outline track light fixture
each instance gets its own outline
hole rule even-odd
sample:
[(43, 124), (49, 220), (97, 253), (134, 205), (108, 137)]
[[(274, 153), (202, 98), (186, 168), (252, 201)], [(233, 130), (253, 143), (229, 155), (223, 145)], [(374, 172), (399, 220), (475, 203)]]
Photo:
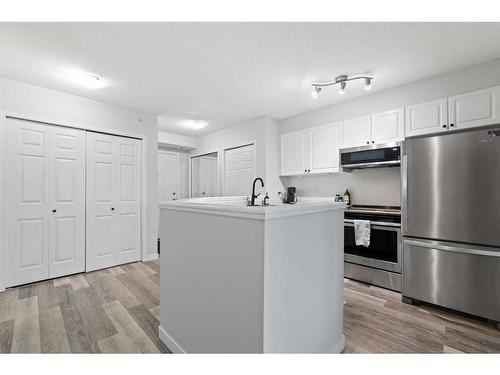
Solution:
[(315, 99), (319, 97), (319, 94), (323, 87), (331, 86), (333, 85), (340, 84), (339, 94), (345, 94), (346, 84), (347, 86), (347, 81), (362, 79), (365, 81), (365, 90), (371, 90), (372, 86), (373, 77), (365, 75), (354, 75), (350, 76), (346, 75), (338, 75), (333, 81), (321, 82), (316, 82), (312, 83), (312, 97)]

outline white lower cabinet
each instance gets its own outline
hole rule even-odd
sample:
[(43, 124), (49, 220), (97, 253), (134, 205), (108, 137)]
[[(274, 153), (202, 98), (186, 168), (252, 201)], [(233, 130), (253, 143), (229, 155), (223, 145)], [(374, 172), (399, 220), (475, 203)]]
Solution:
[(406, 137), (429, 134), (447, 131), (448, 127), (447, 108), (447, 98), (443, 98), (441, 99), (427, 102), (405, 107), (405, 115), (406, 119), (405, 123), (406, 129)]
[(13, 286), (84, 271), (85, 267), (85, 131), (8, 118), (6, 122), (6, 136), (9, 141), (6, 145), (5, 223), (5, 247), (2, 256), (2, 275), (4, 287)]
[(87, 132), (87, 184), (86, 221), (87, 225), (86, 234), (86, 270), (90, 271), (129, 262), (140, 260), (140, 234), (141, 222), (140, 218), (141, 196), (141, 144), (140, 140), (97, 133)]
[(404, 108), (398, 109), (372, 114), (371, 119), (371, 143), (387, 143), (400, 141), (404, 140)]
[(476, 91), (454, 96), (448, 98), (448, 117), (450, 130), (459, 129), (464, 129), (478, 127), (496, 124), (500, 122), (500, 115), (498, 112), (500, 109), (500, 86), (490, 88)]

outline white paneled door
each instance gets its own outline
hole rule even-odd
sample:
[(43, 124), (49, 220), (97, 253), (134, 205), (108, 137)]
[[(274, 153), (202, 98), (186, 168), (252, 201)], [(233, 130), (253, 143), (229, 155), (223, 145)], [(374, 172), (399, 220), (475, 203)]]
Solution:
[(51, 127), (50, 132), (51, 137), (49, 168), (49, 258), (49, 278), (53, 278), (85, 271), (85, 139), (86, 135), (85, 131), (60, 127)]
[(86, 270), (90, 271), (129, 262), (140, 260), (140, 234), (141, 222), (140, 218), (141, 200), (141, 144), (140, 140), (97, 133), (87, 132), (87, 212), (86, 219), (87, 223)]
[(158, 153), (158, 170), (159, 202), (171, 201), (179, 198), (179, 154), (174, 152), (160, 150)]
[(85, 271), (85, 132), (83, 131), (9, 118), (6, 123), (6, 136), (9, 141), (6, 146), (6, 187), (5, 191), (6, 221), (6, 245), (2, 259), (4, 286), (8, 287), (73, 273)]
[(253, 144), (230, 149), (225, 151), (224, 195), (236, 196), (248, 195), (251, 193), (252, 183), (255, 177), (255, 146)]

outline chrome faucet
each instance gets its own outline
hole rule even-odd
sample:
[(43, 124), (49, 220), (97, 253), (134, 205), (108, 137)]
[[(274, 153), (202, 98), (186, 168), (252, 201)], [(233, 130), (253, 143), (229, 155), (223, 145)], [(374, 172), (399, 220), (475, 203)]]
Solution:
[(255, 185), (257, 181), (259, 181), (261, 182), (261, 186), (264, 187), (264, 183), (262, 179), (263, 178), (258, 177), (253, 181), (253, 185), (252, 192), (251, 201), (250, 205), (253, 206), (255, 206), (255, 200), (260, 194), (255, 195)]

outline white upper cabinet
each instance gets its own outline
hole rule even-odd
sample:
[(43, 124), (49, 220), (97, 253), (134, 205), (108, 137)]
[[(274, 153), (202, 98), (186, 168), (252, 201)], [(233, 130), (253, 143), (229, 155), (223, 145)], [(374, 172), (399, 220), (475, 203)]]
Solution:
[(448, 101), (449, 125), (450, 130), (457, 129), (463, 129), (490, 125), (498, 123), (500, 117), (498, 113), (500, 106), (500, 86), (449, 97)]
[(307, 154), (306, 150), (307, 142), (307, 129), (281, 135), (281, 175), (293, 175), (302, 174), (307, 172)]
[(308, 140), (308, 148), (309, 160), (308, 173), (324, 173), (335, 172), (339, 170), (339, 150), (342, 145), (343, 129), (343, 123), (341, 122), (326, 125), (309, 129)]
[(371, 120), (371, 143), (384, 143), (400, 141), (404, 139), (404, 108), (399, 108), (401, 109), (392, 110), (379, 113), (373, 114)]
[(445, 131), (448, 129), (447, 108), (447, 98), (436, 100), (405, 107), (406, 125), (406, 137), (435, 133)]
[(371, 132), (371, 116), (365, 116), (352, 119), (344, 120), (344, 124), (343, 128), (344, 138), (343, 147), (352, 147), (370, 144), (372, 139)]

